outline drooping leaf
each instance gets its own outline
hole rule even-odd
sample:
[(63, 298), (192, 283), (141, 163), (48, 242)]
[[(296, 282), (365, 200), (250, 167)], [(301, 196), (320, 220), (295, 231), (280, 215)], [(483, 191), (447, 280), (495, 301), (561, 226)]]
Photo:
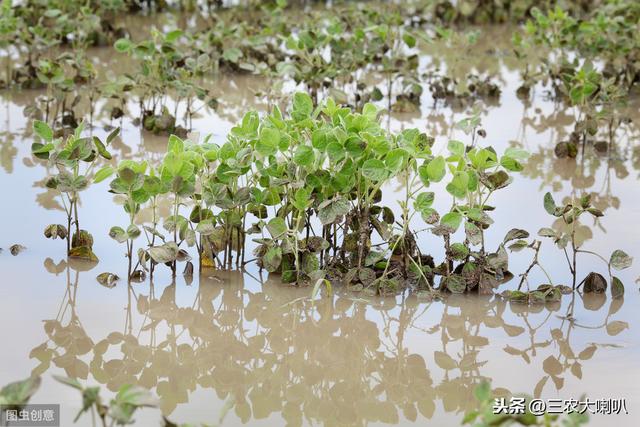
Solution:
[(67, 385), (80, 391), (82, 391), (83, 387), (78, 380), (74, 378), (66, 377), (55, 375), (53, 375), (53, 378), (57, 381), (63, 384)]
[(441, 351), (435, 351), (434, 354), (434, 358), (437, 365), (442, 369), (446, 370), (450, 370), (454, 369), (458, 367), (457, 363), (452, 357), (445, 353)]
[(99, 262), (98, 258), (92, 251), (91, 247), (85, 246), (78, 246), (76, 247), (72, 247), (69, 252), (69, 257), (74, 258), (80, 259), (93, 262)]
[(113, 157), (112, 156), (107, 149), (103, 142), (96, 136), (94, 136), (93, 139), (94, 144), (99, 155), (105, 159), (109, 160)]
[(526, 230), (514, 228), (509, 231), (505, 236), (503, 243), (506, 243), (512, 240), (519, 239), (524, 239), (529, 237), (529, 233)]
[(320, 204), (318, 208), (318, 215), (320, 220), (323, 225), (331, 224), (343, 216), (349, 213), (351, 207), (348, 201), (341, 198), (336, 198), (338, 199), (328, 200)]
[(286, 223), (284, 219), (280, 217), (277, 217), (270, 220), (267, 225), (267, 228), (273, 239), (279, 239), (283, 237), (286, 233), (288, 229)]
[(604, 293), (607, 288), (607, 282), (605, 278), (601, 275), (599, 273), (591, 272), (586, 277), (584, 280), (584, 285), (583, 289), (585, 293)]
[(548, 374), (553, 376), (557, 376), (562, 374), (563, 369), (561, 364), (555, 356), (548, 356), (543, 362), (543, 370)]
[(555, 202), (551, 193), (547, 192), (544, 196), (544, 207), (547, 212), (551, 215), (555, 216), (559, 216), (556, 212), (557, 208)]
[(613, 298), (621, 298), (624, 294), (624, 286), (621, 280), (618, 278), (614, 276), (612, 279), (611, 288), (611, 293)]
[(606, 328), (607, 334), (611, 336), (615, 336), (619, 334), (624, 330), (629, 328), (629, 324), (627, 322), (621, 321), (612, 321), (607, 323)]
[(279, 247), (269, 247), (265, 253), (262, 259), (262, 263), (265, 269), (269, 272), (274, 272), (279, 269), (282, 262), (282, 249)]
[(168, 242), (160, 246), (157, 246), (149, 248), (149, 254), (153, 261), (159, 264), (171, 262), (176, 261), (178, 253), (178, 249), (177, 245), (173, 242)]

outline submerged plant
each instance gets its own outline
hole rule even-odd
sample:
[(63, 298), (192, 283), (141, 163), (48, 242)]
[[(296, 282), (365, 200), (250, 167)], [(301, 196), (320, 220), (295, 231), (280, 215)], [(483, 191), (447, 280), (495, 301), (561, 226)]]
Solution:
[[(139, 63), (141, 69), (130, 77), (138, 94), (142, 125), (145, 130), (157, 133), (186, 135), (186, 129), (176, 123), (178, 108), (181, 102), (186, 101), (185, 123), (188, 124), (197, 110), (194, 106), (195, 100), (200, 100), (205, 105), (215, 107), (217, 101), (210, 96), (208, 90), (197, 84), (196, 78), (209, 70), (211, 61), (208, 54), (195, 52), (193, 41), (182, 30), (174, 30), (165, 34), (154, 30), (150, 39), (135, 43), (126, 38), (120, 39), (113, 45), (118, 52), (131, 54)], [(171, 91), (176, 96), (175, 110), (170, 113), (167, 103)], [(185, 37), (191, 42), (185, 46), (179, 41)]]
[(624, 287), (620, 279), (613, 275), (612, 269), (621, 270), (630, 267), (633, 259), (623, 251), (618, 249), (613, 252), (609, 260), (594, 252), (582, 248), (582, 242), (578, 235), (579, 219), (586, 212), (596, 219), (604, 215), (601, 211), (591, 205), (591, 198), (589, 194), (582, 196), (578, 201), (574, 198), (563, 205), (557, 206), (551, 194), (547, 192), (544, 197), (544, 205), (546, 212), (560, 220), (560, 230), (549, 228), (541, 228), (538, 234), (543, 237), (551, 238), (556, 246), (563, 251), (572, 277), (572, 290), (578, 289), (584, 282), (584, 292), (604, 292), (607, 287), (607, 282), (600, 274), (592, 272), (577, 285), (578, 263), (578, 255), (582, 253), (592, 255), (602, 260), (607, 267), (611, 284), (611, 292), (614, 297), (620, 297), (624, 292)]
[(72, 134), (66, 137), (55, 137), (53, 131), (44, 121), (34, 121), (33, 130), (42, 142), (33, 142), (32, 147), (32, 152), (35, 157), (46, 160), (49, 167), (56, 171), (47, 178), (46, 187), (57, 192), (62, 202), (66, 214), (67, 224), (52, 224), (46, 227), (44, 233), (46, 238), (57, 239), (66, 239), (68, 256), (81, 258), (93, 261), (98, 261), (92, 250), (93, 244), (93, 237), (89, 232), (81, 228), (79, 218), (78, 207), (80, 200), (80, 193), (89, 186), (89, 176), (96, 161), (100, 157), (108, 160), (112, 158), (107, 148), (120, 131), (115, 129), (104, 142), (99, 137), (82, 137), (83, 123)]

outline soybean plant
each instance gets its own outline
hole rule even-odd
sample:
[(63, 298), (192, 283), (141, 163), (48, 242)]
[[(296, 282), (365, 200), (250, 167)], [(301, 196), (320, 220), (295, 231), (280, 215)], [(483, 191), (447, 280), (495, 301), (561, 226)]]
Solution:
[[(111, 155), (107, 149), (108, 146), (119, 133), (119, 129), (113, 130), (104, 143), (99, 137), (82, 137), (83, 123), (70, 135), (65, 138), (55, 137), (52, 129), (44, 122), (36, 120), (33, 125), (33, 129), (42, 142), (33, 142), (32, 147), (32, 153), (38, 158), (47, 160), (49, 167), (57, 169), (57, 173), (50, 175), (46, 183), (46, 187), (58, 192), (67, 217), (67, 225), (55, 224), (47, 226), (44, 233), (47, 238), (54, 238), (67, 239), (67, 254), (72, 257), (98, 261), (92, 250), (93, 238), (89, 232), (81, 229), (79, 219), (78, 208), (80, 193), (88, 187), (90, 182), (88, 177), (97, 159), (101, 157), (107, 160), (111, 159)], [(76, 230), (71, 232), (72, 225)], [(86, 166), (83, 171), (82, 165)]]

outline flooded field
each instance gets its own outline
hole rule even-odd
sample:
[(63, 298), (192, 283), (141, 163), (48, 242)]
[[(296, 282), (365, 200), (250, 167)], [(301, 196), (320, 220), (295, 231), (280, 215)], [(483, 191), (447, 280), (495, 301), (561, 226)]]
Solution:
[[(134, 415), (139, 425), (160, 425), (163, 416), (174, 422), (219, 425), (417, 425), (456, 426), (477, 406), (473, 389), (488, 379), (496, 396), (524, 393), (545, 399), (625, 399), (626, 415), (590, 415), (589, 426), (636, 426), (640, 420), (640, 310), (640, 271), (637, 264), (614, 274), (625, 284), (624, 297), (613, 298), (611, 293), (573, 293), (541, 304), (524, 304), (499, 295), (505, 289), (514, 290), (532, 262), (533, 251), (509, 252), (509, 270), (516, 276), (491, 294), (448, 294), (440, 296), (412, 287), (384, 295), (354, 286), (333, 285), (333, 293), (312, 296), (312, 287), (283, 283), (281, 277), (249, 261), (243, 270), (213, 268), (185, 275), (163, 268), (138, 283), (121, 279), (112, 287), (99, 284), (95, 277), (106, 271), (127, 278), (126, 247), (108, 237), (111, 227), (125, 220), (123, 195), (108, 194), (109, 180), (90, 185), (79, 198), (83, 229), (91, 230), (97, 264), (65, 257), (63, 241), (44, 240), (42, 229), (64, 219), (64, 208), (54, 190), (45, 186), (49, 166), (32, 155), (32, 143), (36, 141), (28, 108), (45, 91), (32, 89), (5, 89), (0, 92), (0, 182), (3, 202), (0, 214), (0, 288), (2, 335), (0, 385), (39, 374), (44, 383), (31, 403), (61, 403), (62, 425), (94, 425), (89, 414), (72, 423), (82, 404), (77, 391), (53, 380), (52, 374), (76, 378), (89, 385), (101, 385), (108, 396), (126, 384), (141, 385), (160, 398), (159, 410), (144, 409)], [(622, 113), (630, 119), (612, 131), (605, 148), (584, 145), (576, 157), (557, 158), (555, 145), (569, 138), (576, 119), (572, 110), (551, 98), (542, 84), (535, 85), (526, 101), (517, 95), (523, 65), (510, 53), (511, 26), (474, 27), (480, 38), (467, 53), (443, 41), (420, 48), (420, 70), (488, 76), (500, 86), (499, 95), (486, 99), (445, 102), (433, 100), (435, 87), (425, 88), (418, 109), (388, 112), (387, 99), (377, 101), (383, 126), (391, 133), (414, 127), (434, 138), (433, 155), (445, 154), (449, 140), (469, 140), (457, 123), (476, 114), (486, 135), (480, 143), (497, 149), (522, 148), (531, 154), (509, 187), (493, 196), (493, 224), (482, 243), (493, 250), (514, 226), (536, 235), (540, 228), (562, 229), (564, 225), (544, 211), (543, 195), (550, 191), (558, 204), (591, 193), (591, 203), (604, 217), (582, 217), (575, 233), (584, 250), (605, 256), (605, 263), (588, 253), (580, 253), (576, 274), (578, 282), (591, 271), (606, 275), (609, 254), (620, 248), (633, 257), (640, 253), (640, 134), (637, 96), (632, 94)], [(284, 110), (298, 85), (289, 78), (274, 88), (273, 78), (228, 74), (203, 81), (217, 99), (216, 108), (202, 108), (192, 117), (190, 139), (212, 135), (210, 142), (221, 145), (249, 109), (265, 114), (275, 102)], [(122, 130), (111, 145), (112, 165), (129, 158), (159, 167), (167, 148), (167, 136), (145, 131), (134, 119), (141, 115), (139, 103), (128, 100), (123, 118), (110, 118), (111, 101), (99, 100), (92, 106), (77, 104), (86, 122), (86, 132), (104, 139), (118, 125)], [(563, 253), (548, 239), (541, 238), (540, 265), (527, 278), (526, 288), (549, 282), (571, 286), (572, 276)], [(136, 69), (129, 58), (106, 47), (87, 51), (101, 79)], [(381, 188), (386, 204), (397, 209), (408, 185), (401, 174)], [(422, 232), (417, 244), (427, 252), (443, 243), (440, 236)], [(161, 218), (171, 216), (172, 198), (161, 197), (157, 208)], [(361, 80), (388, 89), (388, 84), (363, 71)], [(436, 197), (433, 207), (440, 211), (449, 210), (449, 200)], [(142, 208), (138, 224), (146, 223), (156, 214)], [(412, 227), (428, 228), (423, 218), (413, 218)], [(437, 182), (429, 190), (446, 193), (444, 182)], [(248, 241), (247, 260), (259, 244)], [(16, 243), (25, 247), (14, 256), (9, 248)], [(170, 15), (153, 22), (174, 24)], [(173, 111), (176, 97), (171, 94), (167, 108)], [(282, 96), (269, 96), (271, 90), (282, 90)]]

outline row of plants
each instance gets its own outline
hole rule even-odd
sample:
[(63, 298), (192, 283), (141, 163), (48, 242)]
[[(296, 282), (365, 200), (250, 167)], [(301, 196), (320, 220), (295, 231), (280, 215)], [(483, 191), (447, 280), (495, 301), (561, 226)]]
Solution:
[[(470, 137), (468, 142), (449, 140), (446, 154), (433, 153), (433, 139), (413, 128), (390, 134), (381, 125), (377, 107), (365, 103), (361, 113), (338, 105), (330, 98), (316, 107), (308, 93), (298, 92), (287, 112), (276, 107), (264, 118), (251, 111), (231, 131), (222, 145), (212, 143), (209, 137), (200, 143), (170, 136), (166, 155), (158, 166), (126, 159), (93, 172), (94, 183), (112, 178), (109, 191), (121, 200), (128, 222), (112, 227), (108, 235), (126, 246), (129, 280), (141, 280), (158, 265), (167, 264), (176, 275), (177, 263), (186, 262), (185, 274), (193, 274), (194, 267), (187, 249), (196, 249), (199, 268), (241, 268), (253, 261), (268, 272), (280, 274), (285, 283), (311, 284), (341, 282), (352, 289), (373, 289), (379, 293), (394, 293), (408, 285), (457, 293), (476, 291), (487, 294), (514, 276), (509, 270), (509, 250), (534, 249), (535, 257), (531, 267), (522, 277), (520, 288), (527, 280), (528, 271), (537, 265), (541, 241), (527, 239), (530, 233), (517, 227), (508, 231), (497, 248), (487, 248), (485, 234), (493, 224), (491, 200), (512, 182), (514, 173), (521, 171), (528, 153), (511, 147), (500, 155), (492, 148), (481, 146), (485, 133), (476, 115), (457, 124)], [(97, 157), (110, 158), (107, 148), (118, 131), (114, 131), (104, 143), (98, 138), (82, 138), (80, 129), (66, 139), (53, 137), (53, 131), (43, 122), (35, 122), (34, 131), (45, 141), (33, 144), (33, 152), (58, 170), (48, 181), (48, 186), (58, 191), (67, 209), (67, 224), (48, 225), (45, 236), (67, 238), (68, 255), (93, 258), (91, 235), (78, 224), (78, 194), (87, 187)], [(586, 196), (557, 208), (550, 194), (545, 196), (544, 209), (573, 228), (581, 215), (602, 216)], [(573, 280), (570, 290), (577, 289), (577, 255), (583, 251), (576, 242), (575, 230), (561, 233), (545, 228), (538, 234), (552, 238), (567, 255)], [(556, 286), (549, 276), (547, 285), (525, 294), (527, 300), (559, 298), (564, 288)], [(401, 196), (396, 207), (385, 200), (382, 189), (396, 181), (403, 183)], [(629, 267), (632, 258), (618, 249), (606, 263), (610, 270)], [(421, 234), (427, 231), (441, 239), (441, 250), (420, 248)], [(172, 213), (164, 219), (158, 214), (158, 201), (169, 199)], [(621, 282), (610, 273), (614, 295), (622, 294)], [(443, 198), (450, 207), (437, 211), (434, 202)], [(152, 223), (143, 223), (141, 211), (151, 212)], [(80, 172), (80, 164), (88, 164), (87, 173)], [(76, 227), (72, 240), (69, 235), (72, 224)], [(247, 249), (253, 250), (253, 260), (247, 254)]]
[[(432, 24), (423, 5), (408, 7), (384, 4), (374, 9), (353, 5), (324, 9), (291, 19), (299, 11), (287, 9), (286, 3), (278, 2), (247, 14), (245, 10), (234, 8), (221, 12), (215, 19), (192, 30), (152, 31), (148, 39), (135, 42), (123, 31), (110, 38), (118, 52), (130, 54), (140, 67), (133, 74), (119, 74), (107, 82), (96, 84), (96, 67), (87, 59), (86, 48), (92, 45), (92, 27), (85, 30), (68, 6), (55, 8), (37, 21), (38, 12), (20, 12), (5, 0), (0, 34), (8, 55), (5, 85), (46, 88), (46, 94), (39, 97), (29, 114), (52, 125), (73, 129), (78, 122), (73, 108), (85, 97), (89, 103), (91, 117), (96, 99), (111, 99), (110, 116), (116, 119), (124, 116), (127, 103), (137, 98), (141, 124), (147, 131), (184, 136), (194, 115), (203, 108), (216, 108), (217, 102), (202, 80), (221, 69), (265, 75), (269, 79), (291, 78), (306, 89), (316, 101), (329, 95), (360, 110), (366, 102), (386, 99), (390, 112), (419, 112), (422, 94), (428, 86), (434, 98), (449, 101), (500, 98), (500, 87), (488, 76), (469, 70), (463, 77), (450, 75), (451, 65), (420, 71), (418, 54), (420, 45), (437, 40), (452, 49), (473, 50), (474, 33), (461, 35), (451, 29)], [(560, 99), (585, 107), (583, 117), (577, 119), (576, 132), (594, 129), (594, 124), (624, 120), (613, 113), (637, 79), (634, 60), (638, 50), (633, 39), (634, 7), (626, 8), (626, 2), (609, 1), (590, 15), (576, 13), (580, 18), (574, 18), (562, 9), (541, 9), (527, 7), (533, 17), (525, 27), (525, 38), (516, 32), (516, 53), (526, 62), (533, 46), (542, 43), (561, 50), (558, 58), (543, 61), (538, 72), (527, 65), (520, 94), (525, 96), (542, 77), (549, 76)], [(124, 5), (117, 3), (91, 11), (93, 27), (109, 27), (99, 19), (122, 12)], [(52, 54), (54, 45), (63, 47), (68, 38), (75, 53)], [(586, 57), (587, 61), (568, 61), (573, 50)], [(590, 64), (604, 59), (605, 69), (596, 72)], [(25, 63), (13, 69), (14, 55), (27, 58)], [(184, 126), (178, 124), (178, 110), (184, 114)], [(168, 97), (174, 97), (173, 111), (168, 110)], [(603, 28), (612, 28), (616, 31), (598, 32)], [(415, 20), (414, 12), (423, 18)]]
[(542, 82), (550, 88), (551, 97), (573, 106), (575, 119), (574, 131), (568, 140), (557, 142), (556, 153), (559, 157), (576, 157), (578, 150), (587, 143), (595, 143), (605, 135), (610, 139), (616, 128), (631, 119), (621, 111), (629, 95), (640, 80), (640, 69), (638, 63), (640, 48), (636, 35), (637, 22), (640, 17), (640, 9), (636, 3), (616, 0), (604, 2), (587, 14), (574, 14), (559, 7), (545, 11), (535, 8), (531, 11), (532, 16), (526, 23), (522, 32), (514, 34), (514, 45), (517, 55), (528, 60), (539, 57), (523, 71), (523, 85), (518, 91), (526, 95), (536, 83)]

